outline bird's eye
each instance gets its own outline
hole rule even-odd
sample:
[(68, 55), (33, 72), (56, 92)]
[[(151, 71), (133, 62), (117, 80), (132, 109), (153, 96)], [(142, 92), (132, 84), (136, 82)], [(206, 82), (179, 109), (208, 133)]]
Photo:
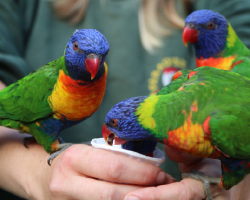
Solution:
[(79, 47), (79, 45), (77, 41), (76, 40), (73, 44), (73, 48), (75, 52), (80, 53), (85, 53), (85, 51), (81, 50)]
[(208, 22), (207, 26), (208, 26), (209, 29), (213, 29), (215, 25), (214, 22)]
[(115, 119), (111, 119), (111, 123), (113, 126), (117, 126), (117, 120)]
[(79, 46), (77, 40), (75, 43), (74, 41), (73, 48), (74, 50), (78, 50)]

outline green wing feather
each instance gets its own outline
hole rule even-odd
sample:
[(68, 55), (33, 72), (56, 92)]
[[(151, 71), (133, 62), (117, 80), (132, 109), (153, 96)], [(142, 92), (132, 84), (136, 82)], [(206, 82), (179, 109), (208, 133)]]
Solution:
[(51, 94), (58, 79), (60, 66), (64, 57), (62, 57), (57, 60), (51, 62), (31, 73), (22, 79), (0, 91), (0, 118), (8, 118), (12, 120), (27, 122), (30, 122), (40, 118), (44, 118), (52, 113), (52, 109), (51, 109), (47, 100)]
[(185, 84), (185, 83), (188, 79), (188, 74), (189, 74), (191, 70), (181, 70), (182, 75), (173, 81), (169, 84), (167, 85), (159, 91), (158, 92), (156, 95), (164, 95), (174, 92), (180, 88), (181, 86)]
[[(197, 117), (202, 118), (202, 124), (207, 116), (211, 116), (209, 123), (211, 134), (211, 143), (219, 149), (225, 154), (235, 158), (243, 159), (250, 158), (250, 136), (249, 132), (250, 128), (250, 105), (249, 101), (250, 97), (250, 79), (231, 72), (220, 70), (208, 70), (213, 73), (205, 73), (207, 69), (200, 71), (198, 70), (197, 76), (191, 77), (190, 80), (198, 84), (192, 85), (193, 88), (202, 81), (211, 83), (207, 90), (213, 91), (207, 100), (202, 99), (203, 95), (196, 97), (198, 100), (198, 107), (203, 105), (203, 109), (197, 111)], [(204, 92), (206, 91), (201, 89), (200, 92)], [(184, 89), (188, 91), (188, 87)]]
[[(222, 152), (231, 157), (241, 159), (250, 159), (250, 146), (249, 141), (250, 137), (249, 133), (250, 125), (249, 123), (250, 119), (250, 105), (245, 104), (241, 105), (230, 105), (226, 106), (220, 111), (215, 112), (211, 117), (209, 123), (210, 127), (212, 142), (215, 146), (219, 148)], [(250, 90), (247, 91), (250, 92)]]
[[(240, 182), (246, 175), (250, 173), (249, 163), (250, 157), (250, 95), (250, 79), (233, 72), (209, 67), (203, 67), (193, 70), (198, 72), (193, 75), (176, 87), (174, 82), (178, 83), (178, 78), (171, 84), (165, 87), (161, 95), (154, 95), (150, 96), (143, 101), (138, 108), (136, 114), (138, 117), (138, 123), (154, 136), (161, 142), (179, 151), (193, 155), (203, 157), (217, 158), (221, 159), (222, 167), (222, 179), (221, 186), (226, 189), (229, 189)], [(175, 91), (181, 84), (183, 89)]]
[[(154, 98), (158, 98), (157, 103), (152, 104), (155, 111), (151, 116), (155, 121), (155, 126), (143, 124), (143, 126), (151, 130), (159, 139), (168, 138), (168, 131), (171, 131), (181, 127), (191, 111), (192, 103), (197, 100), (198, 112), (192, 112), (192, 116), (191, 120), (193, 124), (198, 124), (202, 125), (209, 115), (211, 117), (209, 122), (211, 134), (211, 143), (219, 149), (225, 154), (235, 158), (243, 159), (250, 158), (250, 136), (249, 132), (250, 128), (250, 105), (249, 101), (250, 97), (250, 79), (233, 72), (207, 67), (196, 68), (197, 73), (187, 80), (183, 85), (184, 91), (174, 91), (172, 90), (176, 89), (174, 84), (172, 89), (171, 84), (167, 86), (168, 90), (173, 92), (167, 95), (161, 95), (159, 98), (152, 96), (152, 103)], [(188, 136), (186, 139), (189, 140)]]

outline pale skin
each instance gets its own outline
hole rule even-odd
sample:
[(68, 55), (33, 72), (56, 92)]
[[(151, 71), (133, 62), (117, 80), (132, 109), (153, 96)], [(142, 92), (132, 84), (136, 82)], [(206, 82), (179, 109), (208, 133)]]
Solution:
[[(203, 183), (199, 181), (189, 178), (187, 178), (172, 184), (167, 184), (154, 187), (150, 187), (139, 189), (130, 193), (126, 195), (125, 200), (144, 200), (142, 199), (153, 200), (163, 199), (166, 200), (198, 200), (205, 199), (206, 197), (204, 192)], [(204, 173), (211, 176), (219, 177), (221, 176), (220, 165), (220, 161), (213, 159), (204, 159), (178, 152), (173, 149), (169, 147), (165, 146), (165, 151), (168, 157), (173, 160), (179, 163), (180, 172), (184, 173), (189, 172), (193, 169), (195, 169)], [(250, 186), (250, 176), (248, 175), (244, 180), (237, 185), (230, 189), (229, 191), (221, 189), (219, 186), (211, 186), (211, 190), (214, 200), (246, 200), (250, 199), (249, 184)]]
[[(0, 158), (1, 162), (0, 169), (0, 187), (26, 199), (58, 199), (62, 200), (95, 199), (130, 199), (135, 200), (136, 197), (140, 199), (163, 199), (167, 200), (204, 199), (205, 197), (202, 183), (193, 179), (185, 179), (180, 182), (176, 182), (174, 178), (166, 174), (159, 168), (153, 165), (144, 163), (116, 154), (81, 144), (71, 146), (52, 161), (52, 165), (48, 167), (47, 160), (49, 154), (44, 151), (43, 147), (36, 143), (28, 144), (28, 149), (23, 146), (22, 139), (28, 135), (21, 134), (14, 130), (8, 129), (4, 127), (0, 127)], [(192, 169), (197, 169), (209, 175), (220, 176), (220, 164), (217, 160), (194, 158), (194, 157), (179, 153), (166, 146), (166, 152), (169, 157), (179, 163), (181, 172), (188, 172)], [(215, 200), (234, 199), (250, 199), (249, 189), (250, 179), (248, 176), (246, 179), (229, 191), (222, 190), (217, 186), (212, 186), (212, 192)], [(120, 182), (128, 184), (110, 183), (112, 182)], [(111, 182), (102, 181), (97, 179), (103, 179)], [(0, 83), (0, 88), (5, 86)]]
[[(17, 133), (11, 130), (5, 130), (1, 126), (0, 143), (0, 157), (1, 161), (0, 170), (0, 187), (5, 189), (27, 199), (118, 199), (123, 199), (127, 193), (145, 186), (163, 184), (169, 182), (164, 172), (159, 168), (150, 164), (145, 164), (131, 159), (124, 156), (118, 156), (113, 153), (97, 149), (82, 144), (74, 145), (66, 150), (53, 160), (51, 167), (46, 162), (48, 155), (41, 146), (36, 143), (29, 144), (29, 149), (25, 148), (22, 143), (23, 135)], [(115, 182), (132, 183), (131, 185), (118, 184), (102, 181), (96, 179), (102, 179)]]
[[(0, 187), (5, 189), (27, 199), (123, 199), (129, 196), (136, 197), (140, 199), (203, 199), (205, 196), (202, 183), (192, 179), (185, 179), (180, 182), (176, 182), (170, 175), (166, 175), (161, 169), (153, 165), (144, 163), (122, 156), (115, 155), (114, 153), (96, 149), (92, 147), (80, 144), (71, 146), (52, 161), (52, 167), (48, 166), (46, 162), (48, 155), (41, 146), (36, 143), (29, 144), (29, 149), (25, 148), (21, 142), (24, 136), (12, 130), (1, 127), (0, 142), (0, 157), (1, 161), (0, 170)], [(220, 164), (218, 161), (209, 159), (198, 159), (187, 155), (179, 154), (172, 150), (166, 149), (170, 158), (186, 163), (179, 165), (182, 172), (186, 172), (193, 168), (204, 172), (210, 175), (215, 175), (219, 176), (220, 172), (216, 166)], [(216, 186), (212, 186), (212, 192), (215, 200), (226, 199), (250, 199), (248, 186), (250, 181), (249, 177), (229, 191), (223, 190)], [(96, 179), (103, 179), (115, 182), (131, 183), (127, 185), (102, 181)]]

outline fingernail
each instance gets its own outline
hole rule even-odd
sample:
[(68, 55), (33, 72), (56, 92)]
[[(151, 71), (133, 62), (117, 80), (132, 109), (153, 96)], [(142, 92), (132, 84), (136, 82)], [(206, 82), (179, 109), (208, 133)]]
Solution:
[(166, 180), (165, 184), (167, 184), (177, 182), (177, 180), (170, 175), (168, 174), (166, 174)]
[(167, 184), (174, 183), (178, 181), (174, 178), (171, 178), (167, 179), (166, 185)]
[(140, 200), (138, 197), (134, 196), (127, 196), (123, 199), (126, 200)]
[(156, 181), (157, 186), (158, 184), (162, 184), (165, 183), (166, 179), (166, 173), (162, 171), (160, 173), (159, 171)]

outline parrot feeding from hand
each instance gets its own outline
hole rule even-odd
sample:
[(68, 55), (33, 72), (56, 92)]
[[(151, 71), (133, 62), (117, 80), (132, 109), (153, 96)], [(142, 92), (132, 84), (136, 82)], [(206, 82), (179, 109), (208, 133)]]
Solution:
[(242, 42), (236, 34), (229, 22), (227, 22), (226, 18), (220, 14), (211, 10), (198, 10), (191, 13), (185, 20), (185, 27), (183, 33), (183, 41), (186, 46), (188, 42), (192, 43), (194, 47), (195, 51), (196, 58), (196, 63), (197, 67), (207, 66), (212, 67), (218, 68), (226, 70), (230, 70), (250, 78), (250, 51)]
[[(0, 91), (0, 125), (10, 128), (19, 130), (21, 132), (31, 134), (38, 143), (41, 144), (48, 153), (52, 153), (48, 160), (49, 165), (51, 160), (61, 152), (71, 145), (67, 143), (60, 143), (59, 133), (64, 129), (79, 123), (91, 116), (99, 107), (102, 101), (105, 91), (106, 86), (107, 68), (105, 61), (106, 56), (109, 50), (109, 45), (105, 37), (99, 31), (92, 29), (82, 29), (76, 31), (70, 39), (66, 46), (65, 51), (63, 56), (47, 64)], [(25, 138), (24, 143), (30, 139)]]
[[(162, 89), (166, 92), (159, 91), (157, 95), (136, 97), (125, 100), (115, 105), (107, 114), (105, 118), (105, 123), (102, 130), (103, 136), (108, 143), (112, 145), (112, 140), (118, 140), (120, 144), (126, 144), (126, 142), (141, 141), (141, 142), (150, 140), (156, 142), (160, 142), (173, 148), (178, 151), (200, 157), (217, 159), (221, 160), (222, 177), (216, 180), (216, 184), (225, 189), (229, 189), (240, 182), (246, 175), (250, 173), (250, 107), (250, 79), (233, 72), (209, 67), (201, 67), (192, 71), (187, 75), (186, 70), (184, 74), (184, 80), (181, 76)], [(182, 80), (186, 83), (177, 82), (180, 88), (176, 90), (176, 81)], [(206, 195), (210, 192), (206, 190)], [(173, 85), (174, 89), (170, 90)]]
[[(117, 137), (114, 137), (114, 139), (111, 135), (110, 137), (106, 137), (106, 142), (110, 145), (112, 145), (114, 140), (116, 146), (117, 145), (121, 145), (123, 149), (134, 151), (141, 154), (148, 156), (153, 157), (153, 153), (156, 147), (157, 143), (157, 141), (150, 140), (144, 141), (146, 140), (140, 141), (127, 141), (121, 140)], [(183, 85), (188, 79), (191, 74), (191, 70), (182, 70), (177, 72), (176, 72), (172, 78), (171, 86), (167, 84), (166, 86), (156, 93), (156, 95), (163, 95), (168, 94), (175, 91)], [(102, 131), (103, 133), (107, 132), (105, 126), (103, 126), (103, 130)]]

